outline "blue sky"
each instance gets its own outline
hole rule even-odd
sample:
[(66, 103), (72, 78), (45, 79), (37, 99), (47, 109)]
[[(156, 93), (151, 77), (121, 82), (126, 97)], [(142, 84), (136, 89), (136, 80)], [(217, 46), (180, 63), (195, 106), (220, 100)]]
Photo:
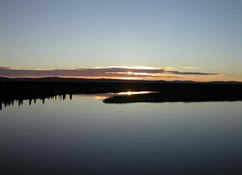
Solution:
[(242, 80), (242, 0), (236, 0), (128, 0), (88, 0), (84, 1), (62, 0), (2, 0), (0, 3), (0, 66), (5, 67), (28, 69), (63, 69), (86, 68), (116, 66), (147, 66), (163, 68), (166, 67), (174, 67), (175, 70), (181, 71), (185, 71), (184, 67), (194, 67), (200, 72), (214, 72), (223, 74), (225, 79), (234, 80)]

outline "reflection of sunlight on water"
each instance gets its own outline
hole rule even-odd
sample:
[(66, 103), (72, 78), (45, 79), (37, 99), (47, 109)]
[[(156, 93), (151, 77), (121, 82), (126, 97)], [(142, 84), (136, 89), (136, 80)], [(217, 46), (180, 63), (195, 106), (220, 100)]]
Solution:
[(157, 91), (127, 91), (125, 92), (113, 93), (99, 94), (94, 96), (95, 99), (99, 100), (103, 100), (110, 97), (117, 95), (121, 95), (126, 96), (134, 95), (145, 94), (154, 93)]
[[(138, 80), (140, 78), (132, 77), (123, 77), (118, 79), (125, 80)], [(128, 74), (132, 74), (130, 73), (132, 72), (128, 73)]]
[(94, 98), (98, 100), (102, 100), (107, 98), (107, 96), (95, 96)]
[(120, 95), (133, 95), (142, 94), (146, 94), (153, 93), (153, 91), (135, 91), (137, 92), (133, 91), (134, 92), (130, 91), (126, 91), (128, 92), (121, 92), (117, 94)]
[(143, 94), (155, 93), (158, 91), (128, 91), (124, 92), (114, 93), (94, 94), (70, 94), (56, 95), (51, 96), (47, 97), (39, 97), (33, 98), (27, 99), (29, 98), (23, 99), (15, 99), (7, 101), (1, 101), (1, 98), (0, 101), (0, 111), (2, 111), (3, 107), (5, 108), (8, 106), (14, 106), (16, 102), (19, 105), (17, 106), (22, 106), (24, 103), (24, 101), (28, 101), (30, 107), (32, 103), (36, 103), (38, 101), (42, 101), (43, 104), (45, 104), (45, 100), (52, 99), (57, 100), (67, 100), (68, 96), (69, 95), (69, 100), (72, 100), (73, 96), (76, 98), (83, 98), (83, 96), (90, 97), (98, 100), (102, 100), (115, 96), (127, 96)]

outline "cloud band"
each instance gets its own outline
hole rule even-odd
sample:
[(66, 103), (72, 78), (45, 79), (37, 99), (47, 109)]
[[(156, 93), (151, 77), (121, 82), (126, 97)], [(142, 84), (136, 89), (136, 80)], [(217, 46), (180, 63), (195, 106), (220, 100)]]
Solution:
[(218, 75), (218, 73), (214, 73), (194, 72), (184, 72), (171, 70), (167, 70), (164, 68), (150, 68), (136, 67), (138, 68), (130, 67), (113, 67), (93, 68), (71, 69), (63, 69), (41, 70), (34, 70), (17, 69), (6, 67), (0, 67), (0, 76), (9, 77), (91, 77), (120, 77), (120, 78), (124, 77), (143, 78), (162, 77), (162, 73), (163, 74), (167, 76), (169, 75), (174, 77), (174, 75), (196, 75), (205, 76), (214, 75)]

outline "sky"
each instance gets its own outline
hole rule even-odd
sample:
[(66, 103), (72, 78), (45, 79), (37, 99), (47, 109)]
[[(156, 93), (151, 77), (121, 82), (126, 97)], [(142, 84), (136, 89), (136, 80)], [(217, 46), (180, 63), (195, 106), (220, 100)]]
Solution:
[[(61, 76), (71, 77), (102, 78), (151, 79), (208, 81), (214, 80), (222, 81), (242, 81), (242, 0), (237, 0), (0, 0), (0, 76), (14, 77)], [(160, 70), (155, 73), (150, 70)], [(120, 69), (114, 71), (113, 67)]]

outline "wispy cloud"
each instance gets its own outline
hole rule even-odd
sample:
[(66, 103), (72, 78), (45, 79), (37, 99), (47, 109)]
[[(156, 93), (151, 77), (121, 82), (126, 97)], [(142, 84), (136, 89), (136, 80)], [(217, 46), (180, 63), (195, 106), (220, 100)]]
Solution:
[(191, 70), (198, 69), (196, 67), (188, 66), (187, 67), (183, 67), (183, 69), (186, 69)]
[(169, 66), (162, 68), (166, 70), (168, 70), (166, 71), (173, 70), (176, 68)]
[(20, 69), (5, 67), (0, 67), (0, 76), (11, 77), (66, 77), (91, 77), (89, 78), (96, 77), (101, 77), (126, 78), (130, 77), (133, 78), (145, 78), (174, 77), (172, 78), (177, 77), (173, 75), (188, 75), (186, 76), (193, 75), (205, 76), (214, 75), (218, 75), (218, 73), (195, 72), (185, 72), (173, 70), (174, 68), (167, 69), (167, 67), (163, 68), (148, 67), (142, 66), (131, 67), (125, 66), (112, 66), (110, 67), (101, 67), (91, 68), (69, 69), (52, 69), (48, 70), (42, 69), (44, 70), (38, 69), (30, 69), (28, 70), (24, 69)]
[(173, 71), (168, 71), (169, 73), (181, 75), (218, 75), (218, 73), (210, 73), (196, 72), (187, 72)]

